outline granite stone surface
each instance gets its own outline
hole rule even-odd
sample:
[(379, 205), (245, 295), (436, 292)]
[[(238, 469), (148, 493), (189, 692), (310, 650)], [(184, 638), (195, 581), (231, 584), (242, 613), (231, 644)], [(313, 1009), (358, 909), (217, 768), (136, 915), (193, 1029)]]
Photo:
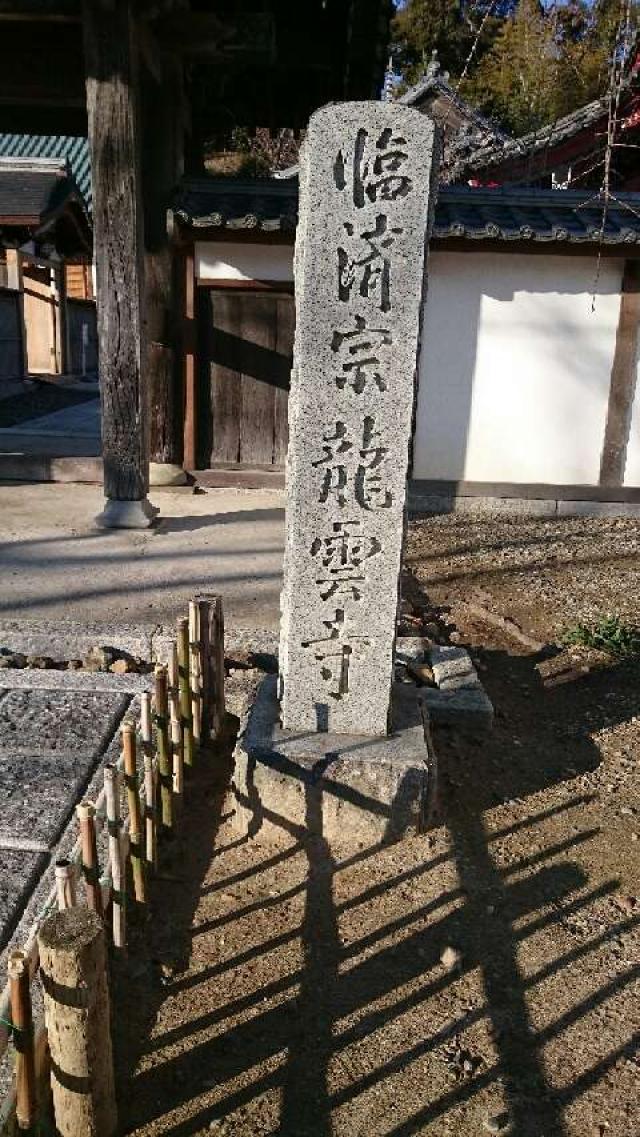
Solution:
[(287, 730), (382, 736), (388, 732), (398, 600), (398, 581), (403, 540), (407, 469), (421, 313), (425, 281), (425, 257), (437, 164), (433, 159), (437, 131), (429, 117), (395, 103), (371, 102), (328, 105), (312, 115), (300, 160), (300, 212), (295, 251), (296, 330), (289, 410), (290, 436), (287, 463), (287, 524), (280, 652), (283, 721)]
[(474, 672), (472, 661), (467, 651), (463, 648), (455, 646), (435, 646), (430, 649), (429, 656), (431, 665), (436, 683), (440, 686), (445, 680), (449, 680), (455, 677), (467, 675)]
[(0, 849), (0, 950), (2, 950), (9, 939), (19, 919), (25, 904), (39, 876), (47, 862), (46, 856), (42, 853)]
[(0, 846), (27, 849), (47, 850), (53, 846), (81, 796), (93, 770), (94, 761), (89, 758), (57, 752), (49, 755), (15, 755), (0, 754), (0, 800), (2, 804), (0, 815)]
[(17, 689), (0, 691), (0, 754), (27, 755), (50, 753), (70, 753), (95, 758), (108, 743), (127, 705), (127, 696), (109, 692), (99, 693), (74, 691)]
[(423, 829), (427, 811), (427, 797), (435, 785), (435, 758), (429, 748), (415, 686), (401, 685), (394, 687), (392, 732), (383, 738), (309, 731), (289, 732), (280, 727), (276, 678), (269, 676), (262, 682), (237, 745), (235, 755), (234, 787), (237, 804), (235, 822), (238, 832), (253, 835), (265, 828), (273, 836), (318, 834), (345, 847), (394, 840)]
[(493, 705), (482, 687), (476, 688), (464, 688), (456, 690), (443, 690), (425, 687), (419, 691), (420, 699), (428, 714), (429, 719), (435, 723), (447, 723), (457, 727), (482, 733), (490, 730), (493, 724)]

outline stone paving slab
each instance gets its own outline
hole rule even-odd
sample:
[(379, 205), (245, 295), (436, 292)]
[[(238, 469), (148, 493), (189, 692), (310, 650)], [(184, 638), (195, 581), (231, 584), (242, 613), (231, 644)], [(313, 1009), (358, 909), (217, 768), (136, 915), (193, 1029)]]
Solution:
[(25, 654), (45, 655), (57, 661), (83, 657), (93, 646), (111, 647), (148, 660), (152, 660), (152, 640), (157, 627), (123, 623), (85, 623), (61, 620), (41, 620), (37, 621), (2, 619), (0, 623), (0, 647)]
[(46, 690), (3, 690), (0, 696), (0, 753), (32, 755), (38, 753), (72, 752), (76, 756), (85, 755), (89, 758), (96, 758), (108, 743), (127, 705), (126, 697), (115, 693), (69, 692)]
[(47, 851), (55, 845), (76, 804), (81, 798), (94, 766), (94, 759), (68, 754), (56, 753), (48, 755), (28, 755), (12, 756), (0, 754), (0, 800), (2, 804), (0, 815), (0, 846)]
[(112, 692), (125, 695), (154, 690), (154, 676), (150, 673), (145, 674), (131, 673), (120, 675), (108, 672), (58, 671), (51, 669), (42, 670), (27, 668), (23, 669), (2, 669), (0, 680), (3, 688), (13, 690), (41, 690), (75, 692)]
[(47, 863), (46, 855), (40, 853), (0, 849), (0, 949), (3, 949), (14, 929), (26, 900)]

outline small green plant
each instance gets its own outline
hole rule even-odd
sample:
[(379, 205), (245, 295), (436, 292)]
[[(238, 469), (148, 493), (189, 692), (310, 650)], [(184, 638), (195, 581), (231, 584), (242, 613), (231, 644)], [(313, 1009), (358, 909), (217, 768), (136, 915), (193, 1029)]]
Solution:
[(576, 645), (589, 647), (607, 652), (612, 655), (620, 657), (627, 657), (640, 654), (640, 628), (625, 623), (617, 615), (607, 615), (592, 625), (579, 623), (567, 629), (562, 638), (563, 642), (567, 645)]

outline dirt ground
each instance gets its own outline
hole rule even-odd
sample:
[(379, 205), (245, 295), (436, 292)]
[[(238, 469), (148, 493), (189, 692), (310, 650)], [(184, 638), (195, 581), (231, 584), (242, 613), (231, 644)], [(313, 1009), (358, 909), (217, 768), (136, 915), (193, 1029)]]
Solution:
[(485, 741), (441, 728), (434, 733), (440, 768), (440, 821), (429, 833), (387, 848), (362, 848), (343, 856), (320, 839), (304, 842), (284, 830), (281, 846), (234, 837), (223, 755), (201, 769), (192, 788), (188, 830), (167, 852), (155, 888), (158, 919), (133, 952), (118, 982), (116, 1038), (122, 1113), (126, 1131), (143, 1137), (208, 1133), (239, 1137), (267, 1134), (289, 1137), (407, 1137), (414, 1134), (469, 1137), (493, 1131), (519, 1137), (632, 1137), (640, 1132), (638, 1069), (640, 955), (638, 951), (640, 817), (637, 760), (640, 749), (640, 666), (581, 656), (554, 670), (549, 646), (569, 624), (610, 612), (639, 623), (637, 522), (534, 521), (449, 517), (415, 523), (408, 538), (405, 614), (417, 629), (436, 621), (440, 638), (469, 645), (496, 710), (495, 730)]

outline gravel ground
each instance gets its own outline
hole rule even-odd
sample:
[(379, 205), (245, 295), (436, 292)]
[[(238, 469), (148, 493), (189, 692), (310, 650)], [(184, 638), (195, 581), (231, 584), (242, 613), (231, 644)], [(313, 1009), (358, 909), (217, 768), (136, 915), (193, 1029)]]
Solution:
[[(157, 887), (163, 905), (153, 929), (133, 951), (116, 995), (118, 1060), (125, 1130), (142, 1136), (202, 1134), (361, 1137), (475, 1137), (489, 1131), (519, 1137), (630, 1137), (640, 1131), (638, 1100), (638, 933), (640, 674), (637, 664), (579, 657), (559, 683), (543, 669), (554, 652), (530, 645), (551, 643), (565, 625), (610, 611), (638, 621), (638, 525), (630, 522), (483, 520), (451, 517), (414, 524), (408, 540), (405, 617), (416, 629), (437, 623), (440, 637), (469, 646), (497, 711), (494, 733), (485, 741), (440, 728), (435, 735), (441, 770), (441, 823), (427, 834), (390, 847), (342, 852), (320, 840), (298, 842), (285, 832), (278, 847), (233, 836), (223, 767), (203, 769), (192, 791), (189, 832), (171, 851)], [(229, 683), (229, 697), (237, 711), (254, 671)]]

